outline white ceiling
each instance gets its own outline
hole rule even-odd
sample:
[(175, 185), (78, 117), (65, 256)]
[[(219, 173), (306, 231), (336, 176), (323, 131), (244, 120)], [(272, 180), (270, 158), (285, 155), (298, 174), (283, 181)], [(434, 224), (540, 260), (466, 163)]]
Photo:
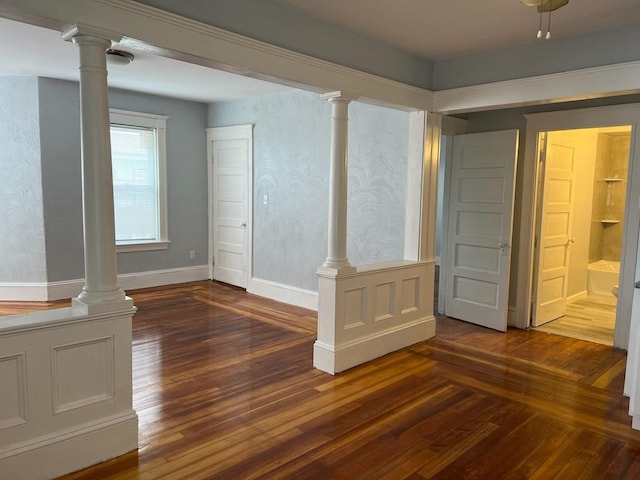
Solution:
[[(284, 91), (287, 87), (200, 66), (145, 53), (136, 52), (134, 61), (126, 66), (109, 66), (108, 82), (111, 87), (120, 88), (208, 103), (261, 95), (273, 94)], [(77, 47), (72, 43), (63, 41), (59, 32), (0, 18), (0, 75), (33, 75), (70, 80), (79, 80)]]
[[(517, 0), (277, 0), (270, 1), (292, 8), (326, 22), (330, 22), (368, 37), (373, 38), (430, 59), (446, 59), (535, 42), (539, 23), (539, 16), (535, 7), (527, 7)], [(614, 27), (640, 23), (640, 0), (570, 0), (569, 4), (552, 13), (551, 38), (574, 36)]]

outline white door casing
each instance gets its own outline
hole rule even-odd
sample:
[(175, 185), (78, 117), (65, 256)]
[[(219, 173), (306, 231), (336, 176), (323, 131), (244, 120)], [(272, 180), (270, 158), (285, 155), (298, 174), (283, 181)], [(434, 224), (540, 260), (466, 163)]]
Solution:
[[(632, 321), (633, 286), (639, 234), (640, 216), (639, 198), (640, 194), (640, 145), (640, 104), (629, 104), (524, 115), (527, 121), (521, 202), (522, 207), (520, 226), (516, 310), (514, 318), (516, 327), (525, 328), (530, 327), (532, 282), (535, 259), (533, 241), (535, 228), (534, 213), (536, 194), (534, 184), (538, 164), (535, 160), (538, 147), (538, 136), (540, 132), (625, 125), (632, 125), (632, 134), (626, 203), (624, 218), (624, 235), (621, 262), (620, 284), (616, 320), (614, 347), (627, 349), (629, 342), (629, 328)], [(625, 385), (625, 393), (630, 390)]]
[(535, 286), (536, 290), (532, 319), (533, 326), (538, 326), (558, 318), (565, 314), (570, 255), (573, 241), (572, 231), (575, 190), (575, 171), (578, 159), (576, 155), (577, 138), (566, 132), (550, 132), (545, 135), (544, 150), (541, 154), (540, 176), (539, 180), (542, 184), (540, 191), (537, 237), (538, 239)]
[(451, 173), (448, 230), (447, 235), (446, 288), (446, 315), (501, 331), (506, 331), (514, 192), (518, 139), (518, 130), (502, 131), (454, 136), (451, 164)]
[(210, 229), (210, 278), (246, 289), (251, 274), (252, 178), (253, 128), (251, 124), (207, 129), (209, 167)]

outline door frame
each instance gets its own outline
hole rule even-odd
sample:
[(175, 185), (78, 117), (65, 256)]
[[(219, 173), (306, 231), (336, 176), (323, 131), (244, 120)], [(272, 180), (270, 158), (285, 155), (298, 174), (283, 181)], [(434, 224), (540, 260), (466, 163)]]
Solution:
[(434, 222), (434, 235), (440, 235), (440, 248), (439, 255), (440, 259), (439, 272), (438, 313), (444, 314), (446, 303), (446, 290), (447, 286), (446, 277), (446, 259), (448, 254), (447, 239), (447, 234), (449, 226), (449, 213), (451, 182), (451, 166), (453, 150), (453, 137), (456, 135), (461, 135), (466, 133), (466, 129), (467, 121), (453, 117), (444, 116), (443, 118), (440, 141), (445, 142), (444, 155), (439, 157), (439, 162), (444, 162), (444, 169), (442, 187), (438, 183), (437, 189), (442, 188), (442, 204), (436, 207), (441, 210), (442, 220), (440, 232), (435, 231), (436, 227)]
[(537, 154), (539, 133), (548, 131), (591, 128), (624, 125), (632, 125), (632, 131), (625, 212), (624, 219), (625, 224), (621, 262), (621, 270), (619, 296), (616, 325), (614, 346), (628, 349), (636, 260), (638, 252), (638, 239), (640, 235), (640, 204), (632, 199), (640, 199), (640, 104), (621, 105), (532, 114), (525, 114), (526, 122), (526, 133), (522, 177), (520, 222), (516, 301), (514, 323), (518, 328), (526, 328), (530, 327), (534, 253), (535, 210), (537, 198), (536, 183), (538, 172)]
[(246, 280), (247, 290), (253, 275), (252, 245), (253, 241), (253, 160), (253, 124), (219, 127), (211, 127), (206, 129), (207, 145), (207, 168), (208, 190), (208, 259), (209, 279), (213, 280), (214, 226), (215, 227), (213, 202), (214, 198), (214, 164), (212, 142), (216, 140), (225, 140), (246, 139), (248, 143), (247, 170), (246, 200), (247, 204), (246, 251)]

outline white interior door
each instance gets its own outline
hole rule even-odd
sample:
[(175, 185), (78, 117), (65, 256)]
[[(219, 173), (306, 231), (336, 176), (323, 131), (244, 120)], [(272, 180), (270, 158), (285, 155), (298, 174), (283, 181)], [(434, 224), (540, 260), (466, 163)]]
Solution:
[(565, 315), (570, 253), (572, 243), (571, 230), (575, 191), (574, 182), (576, 163), (576, 138), (566, 132), (549, 132), (546, 136), (544, 151), (541, 155), (542, 165), (540, 175), (541, 187), (538, 202), (539, 210), (537, 259), (535, 269), (535, 293), (533, 305), (532, 324), (538, 326)]
[(248, 269), (250, 233), (250, 190), (249, 173), (252, 155), (252, 125), (243, 126), (214, 128), (209, 129), (210, 150), (212, 165), (212, 187), (213, 217), (212, 221), (213, 279), (246, 288), (248, 281)]
[(451, 174), (445, 281), (446, 285), (445, 312), (448, 316), (502, 331), (506, 331), (514, 192), (518, 137), (518, 130), (461, 135), (453, 137), (453, 154), (451, 160)]

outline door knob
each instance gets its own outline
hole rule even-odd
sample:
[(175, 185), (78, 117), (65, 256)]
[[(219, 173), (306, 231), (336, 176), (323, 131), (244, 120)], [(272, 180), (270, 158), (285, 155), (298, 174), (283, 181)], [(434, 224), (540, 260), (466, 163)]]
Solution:
[(506, 242), (499, 242), (499, 244), (498, 246), (501, 250), (501, 254), (504, 255), (505, 255), (508, 248), (510, 248), (510, 244)]
[(246, 228), (247, 225), (246, 222), (243, 222), (241, 225), (241, 227)]

